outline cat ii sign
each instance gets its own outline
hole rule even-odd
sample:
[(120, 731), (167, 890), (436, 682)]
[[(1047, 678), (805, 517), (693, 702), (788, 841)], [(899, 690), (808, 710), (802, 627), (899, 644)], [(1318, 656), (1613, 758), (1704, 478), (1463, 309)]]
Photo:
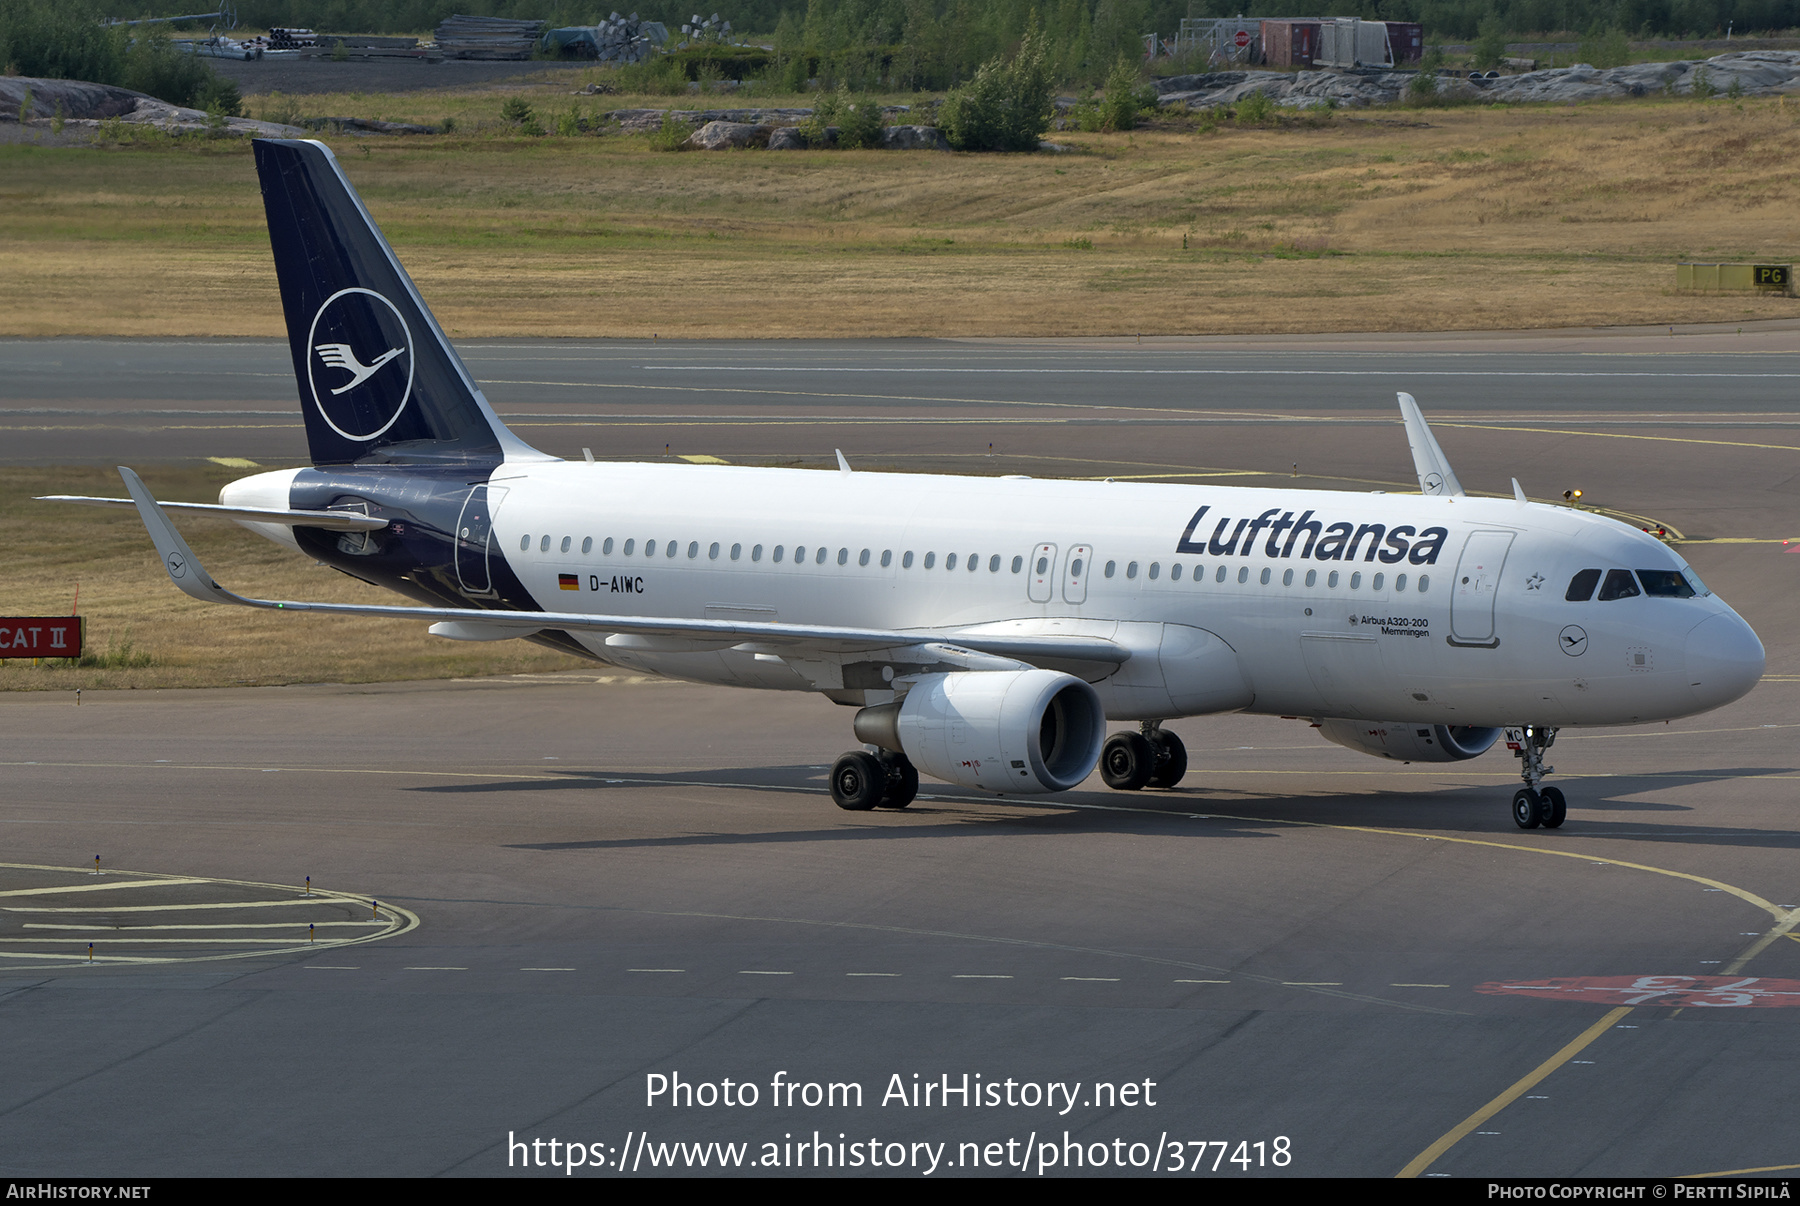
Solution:
[(70, 617), (0, 617), (0, 658), (78, 657), (82, 652), (84, 617)]

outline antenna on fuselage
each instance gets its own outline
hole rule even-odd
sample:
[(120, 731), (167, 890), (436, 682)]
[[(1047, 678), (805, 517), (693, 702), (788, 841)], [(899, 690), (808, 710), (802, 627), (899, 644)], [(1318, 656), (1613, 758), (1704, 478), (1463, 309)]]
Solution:
[(1409, 393), (1401, 392), (1397, 395), (1422, 493), (1427, 495), (1462, 496), (1465, 492), (1429, 427), (1415, 399)]

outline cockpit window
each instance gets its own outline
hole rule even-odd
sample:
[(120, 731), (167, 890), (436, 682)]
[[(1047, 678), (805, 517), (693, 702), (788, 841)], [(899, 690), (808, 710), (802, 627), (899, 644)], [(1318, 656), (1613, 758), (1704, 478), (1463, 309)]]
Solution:
[(1689, 567), (1684, 567), (1681, 572), (1697, 595), (1705, 596), (1711, 593), (1695, 572)]
[(1582, 569), (1573, 577), (1565, 595), (1566, 601), (1587, 601), (1591, 599), (1601, 576), (1601, 570), (1596, 568)]
[(1636, 572), (1646, 594), (1654, 597), (1691, 598), (1697, 593), (1679, 570), (1660, 570), (1640, 569)]
[(1599, 602), (1612, 601), (1636, 596), (1640, 594), (1637, 584), (1630, 571), (1622, 569), (1613, 569), (1608, 571), (1598, 595)]

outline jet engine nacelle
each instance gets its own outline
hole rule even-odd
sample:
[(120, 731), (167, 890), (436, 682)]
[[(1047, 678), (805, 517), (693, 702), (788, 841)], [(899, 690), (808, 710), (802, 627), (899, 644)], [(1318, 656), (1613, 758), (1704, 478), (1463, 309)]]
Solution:
[(1502, 729), (1395, 722), (1374, 722), (1344, 719), (1324, 719), (1319, 722), (1320, 733), (1329, 741), (1361, 753), (1409, 762), (1454, 762), (1473, 758), (1487, 751), (1500, 737)]
[(1105, 736), (1105, 713), (1095, 688), (1071, 675), (1042, 668), (1014, 671), (976, 671), (929, 675), (917, 679), (901, 702), (864, 708), (856, 715), (854, 729), (859, 740), (904, 753), (919, 771), (956, 784), (1001, 793), (1041, 793), (1065, 790), (1082, 782), (1096, 765)]

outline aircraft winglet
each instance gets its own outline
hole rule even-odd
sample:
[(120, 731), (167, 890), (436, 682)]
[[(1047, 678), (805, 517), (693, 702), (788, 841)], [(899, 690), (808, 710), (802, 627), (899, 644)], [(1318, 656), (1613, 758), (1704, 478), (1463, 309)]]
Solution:
[(1462, 496), (1465, 492), (1431, 431), (1414, 398), (1408, 393), (1401, 392), (1397, 395), (1422, 493), (1427, 495)]
[(137, 474), (128, 467), (120, 466), (118, 470), (173, 583), (184, 592), (202, 601), (241, 604), (250, 602), (219, 586), (211, 578)]

